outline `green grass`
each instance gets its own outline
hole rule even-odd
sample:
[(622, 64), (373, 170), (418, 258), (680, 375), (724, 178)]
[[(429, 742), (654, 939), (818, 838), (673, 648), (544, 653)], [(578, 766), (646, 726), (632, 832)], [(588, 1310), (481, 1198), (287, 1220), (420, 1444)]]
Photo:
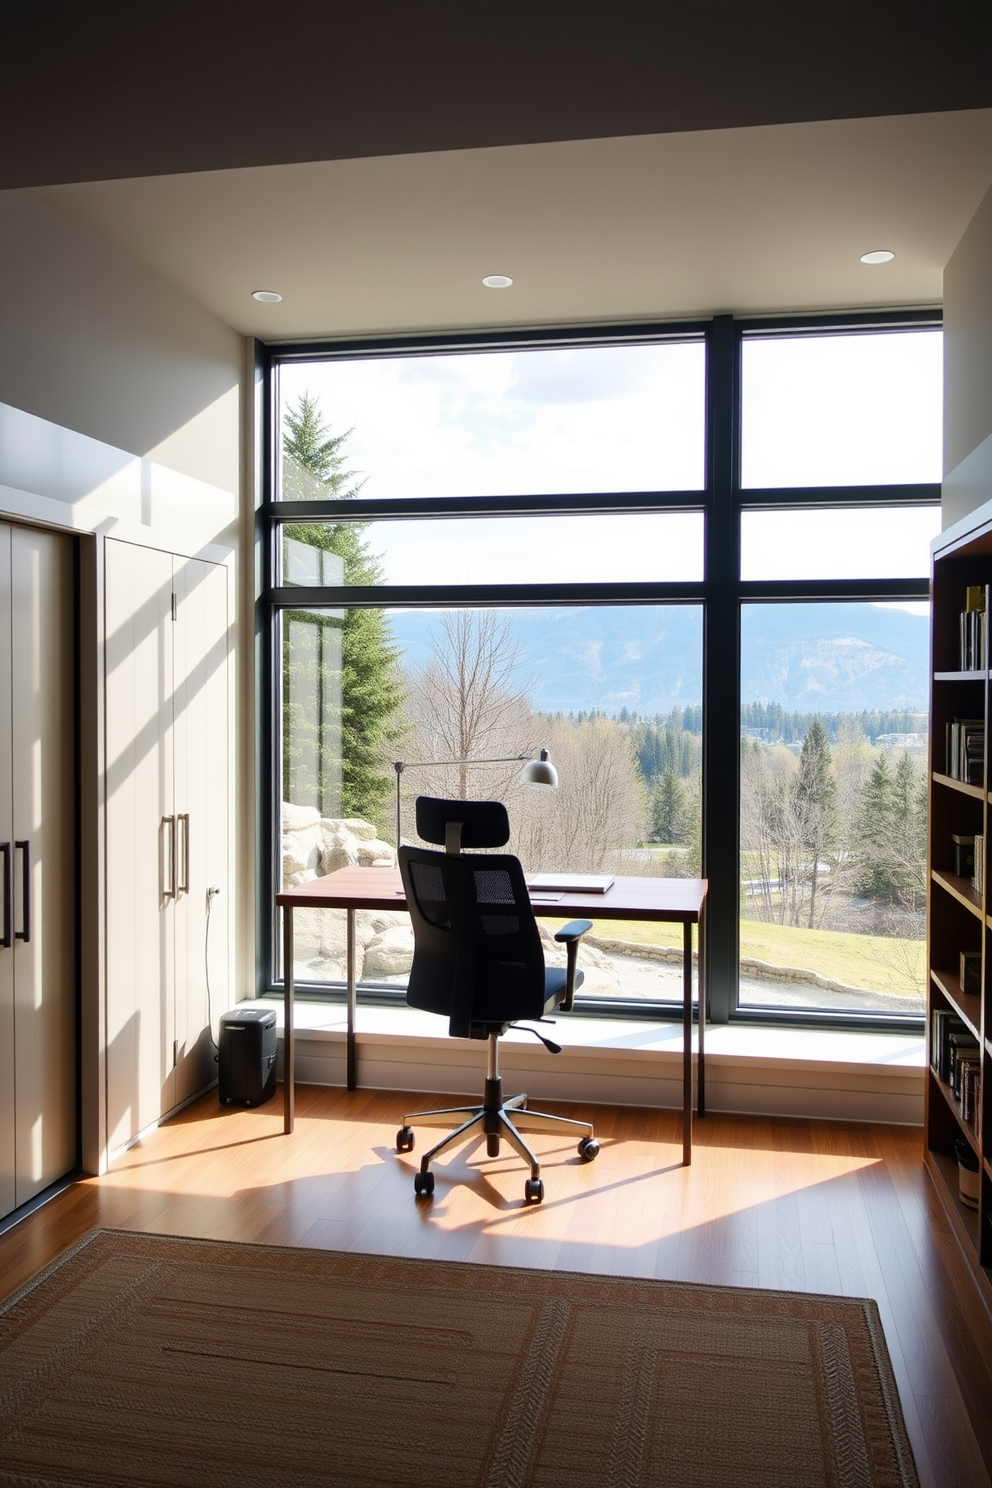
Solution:
[[(894, 937), (860, 935), (846, 932), (814, 930), (741, 919), (741, 956), (781, 966), (813, 971), (824, 977), (864, 990), (904, 996), (924, 995), (924, 942)], [(640, 944), (681, 947), (682, 931), (679, 925), (626, 921), (612, 925), (606, 922), (594, 927), (593, 934)]]

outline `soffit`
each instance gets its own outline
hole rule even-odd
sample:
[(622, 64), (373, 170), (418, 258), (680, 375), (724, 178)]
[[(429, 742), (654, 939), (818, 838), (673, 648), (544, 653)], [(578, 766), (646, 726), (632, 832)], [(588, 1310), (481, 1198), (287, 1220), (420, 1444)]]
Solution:
[(834, 0), (802, 4), (787, 0), (502, 0), (498, 8), (459, 0), (166, 0), (142, 4), (129, 0), (5, 0), (0, 9), (0, 188), (435, 151), (991, 107), (992, 97), (992, 7), (972, 0)]
[[(583, 322), (938, 304), (943, 268), (992, 180), (992, 109), (468, 149), (160, 176), (39, 188), (37, 196), (186, 291), (228, 325), (264, 340)], [(890, 247), (897, 259), (878, 269), (860, 265), (860, 253)], [(497, 272), (515, 279), (509, 291), (486, 290), (481, 277)], [(261, 307), (249, 297), (258, 288), (281, 292), (283, 304)]]

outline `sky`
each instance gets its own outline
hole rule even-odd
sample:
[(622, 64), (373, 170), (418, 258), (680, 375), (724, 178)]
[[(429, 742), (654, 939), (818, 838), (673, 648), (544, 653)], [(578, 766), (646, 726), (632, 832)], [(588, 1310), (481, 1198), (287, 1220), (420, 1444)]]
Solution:
[[(704, 346), (700, 342), (401, 356), (284, 366), (280, 372), (283, 409), (293, 407), (304, 390), (315, 396), (332, 433), (348, 433), (344, 452), (365, 496), (383, 497), (700, 490), (704, 481)], [(745, 341), (743, 360), (742, 469), (746, 487), (935, 481), (941, 478), (942, 338), (938, 330), (869, 335), (765, 337)], [(497, 521), (383, 523), (369, 533), (389, 583), (701, 579), (703, 523), (699, 514), (672, 513), (633, 517), (504, 518)], [(745, 579), (911, 577), (929, 573), (929, 543), (939, 530), (938, 508), (905, 511), (747, 512), (742, 527), (742, 575)]]

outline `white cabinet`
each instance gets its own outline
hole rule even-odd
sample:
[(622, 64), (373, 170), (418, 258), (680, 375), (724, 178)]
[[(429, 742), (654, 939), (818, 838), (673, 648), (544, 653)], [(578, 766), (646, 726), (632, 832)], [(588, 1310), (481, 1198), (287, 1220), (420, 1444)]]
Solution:
[[(207, 975), (214, 1023), (229, 1001), (230, 933), (230, 838), (229, 637), (226, 570), (223, 566), (110, 539), (105, 546), (107, 1085), (109, 1150), (118, 1148), (216, 1077), (208, 1010)], [(214, 883), (222, 892), (208, 901), (207, 889)]]
[(77, 1143), (75, 836), (75, 711), (73, 639), (73, 554), (70, 540), (60, 534), (0, 523), (0, 1216), (24, 1203), (76, 1166)]

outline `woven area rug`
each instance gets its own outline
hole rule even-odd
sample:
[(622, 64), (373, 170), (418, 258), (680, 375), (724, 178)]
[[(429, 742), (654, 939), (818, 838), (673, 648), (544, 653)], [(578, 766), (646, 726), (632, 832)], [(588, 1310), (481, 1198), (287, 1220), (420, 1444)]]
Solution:
[(96, 1230), (0, 1310), (0, 1483), (7, 1485), (202, 1485), (211, 1488), (317, 1488), (326, 1484), (384, 1488), (656, 1488), (863, 1488), (918, 1484), (876, 1307), (872, 1301), (182, 1239)]

